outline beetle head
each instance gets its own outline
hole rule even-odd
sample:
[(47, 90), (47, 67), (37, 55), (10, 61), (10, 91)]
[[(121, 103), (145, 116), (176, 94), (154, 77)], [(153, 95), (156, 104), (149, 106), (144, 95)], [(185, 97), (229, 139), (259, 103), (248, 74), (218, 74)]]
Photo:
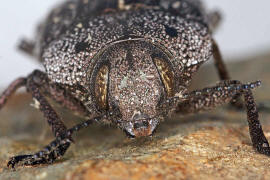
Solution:
[(163, 51), (150, 43), (143, 41), (130, 40), (117, 43), (108, 48), (102, 55), (103, 59), (107, 59), (99, 67), (96, 77), (95, 92), (97, 101), (100, 107), (112, 111), (117, 108), (121, 118), (116, 123), (129, 135), (134, 137), (151, 135), (160, 121), (167, 110), (166, 108), (160, 108), (160, 105), (164, 103), (168, 98), (168, 97), (173, 95), (174, 85), (174, 79), (173, 72), (169, 66), (168, 58)]

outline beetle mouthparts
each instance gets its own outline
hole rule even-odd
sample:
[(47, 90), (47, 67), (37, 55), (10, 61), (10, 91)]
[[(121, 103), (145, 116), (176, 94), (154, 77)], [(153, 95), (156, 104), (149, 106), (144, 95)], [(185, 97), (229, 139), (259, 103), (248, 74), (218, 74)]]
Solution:
[(127, 134), (132, 137), (137, 137), (148, 136), (152, 135), (158, 124), (158, 120), (149, 118), (145, 119), (142, 119), (134, 121), (130, 121), (123, 126), (125, 127), (123, 127)]

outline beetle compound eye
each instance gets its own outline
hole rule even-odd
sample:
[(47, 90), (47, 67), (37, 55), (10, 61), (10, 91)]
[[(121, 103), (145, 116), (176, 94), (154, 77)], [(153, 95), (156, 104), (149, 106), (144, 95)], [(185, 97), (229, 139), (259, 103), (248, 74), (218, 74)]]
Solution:
[(98, 105), (103, 109), (107, 109), (107, 99), (108, 85), (108, 81), (109, 69), (107, 65), (103, 65), (99, 70), (96, 77), (95, 86), (95, 95)]
[(158, 70), (161, 78), (166, 90), (169, 97), (172, 97), (174, 94), (174, 87), (175, 83), (174, 78), (174, 74), (169, 65), (168, 62), (158, 58), (154, 58), (155, 63)]

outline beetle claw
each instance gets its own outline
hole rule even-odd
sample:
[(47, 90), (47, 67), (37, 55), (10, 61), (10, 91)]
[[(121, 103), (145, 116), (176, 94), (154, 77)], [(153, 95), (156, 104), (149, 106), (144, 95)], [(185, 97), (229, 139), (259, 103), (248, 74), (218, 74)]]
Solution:
[[(25, 162), (29, 162), (30, 159), (29, 158), (33, 156), (31, 155), (20, 155), (16, 156), (15, 156), (11, 158), (10, 159), (8, 163), (7, 162), (7, 167), (10, 168), (10, 166), (13, 170), (15, 167), (15, 165), (23, 161), (28, 160)], [(24, 164), (26, 163), (21, 163)]]

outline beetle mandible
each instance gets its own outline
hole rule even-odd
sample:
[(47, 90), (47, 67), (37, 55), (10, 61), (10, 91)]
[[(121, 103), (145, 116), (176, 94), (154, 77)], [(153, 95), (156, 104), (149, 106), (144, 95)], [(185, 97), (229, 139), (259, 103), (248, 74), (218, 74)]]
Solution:
[[(251, 139), (254, 147), (259, 153), (270, 155), (270, 150), (268, 142), (263, 133), (258, 117), (258, 113), (251, 90), (260, 85), (260, 81), (244, 84), (239, 81), (231, 80), (222, 59), (218, 46), (212, 37), (212, 33), (218, 23), (214, 13), (207, 13), (200, 0), (67, 0), (51, 11), (49, 15), (38, 28), (35, 40), (23, 40), (20, 45), (20, 49), (39, 60), (45, 66), (45, 71), (35, 70), (29, 75), (15, 80), (3, 93), (0, 97), (0, 110), (9, 98), (18, 88), (24, 86), (37, 103), (38, 107), (48, 122), (56, 138), (47, 146), (37, 153), (12, 157), (7, 166), (44, 164), (51, 163), (64, 154), (72, 142), (73, 133), (96, 122), (103, 122), (115, 124), (131, 137), (151, 136), (160, 122), (173, 113), (192, 113), (210, 109), (226, 103), (238, 101), (240, 96), (244, 96), (245, 102), (239, 102), (246, 106)], [(189, 85), (194, 74), (202, 64), (208, 60), (213, 55), (221, 81), (215, 86), (189, 92)], [(85, 122), (68, 129), (49, 103), (45, 98), (50, 98), (67, 108), (85, 117)]]

